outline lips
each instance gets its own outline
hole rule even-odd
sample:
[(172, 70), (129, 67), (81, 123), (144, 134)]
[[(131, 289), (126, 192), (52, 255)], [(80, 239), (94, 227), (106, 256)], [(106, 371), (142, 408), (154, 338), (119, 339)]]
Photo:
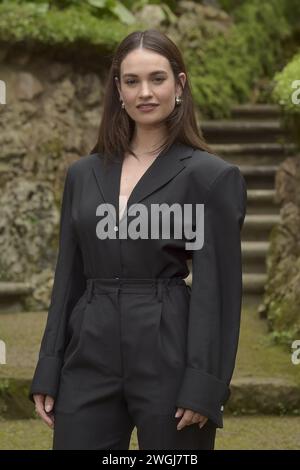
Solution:
[(136, 106), (140, 109), (147, 109), (158, 106), (159, 105), (154, 103), (151, 103), (147, 104), (143, 104)]

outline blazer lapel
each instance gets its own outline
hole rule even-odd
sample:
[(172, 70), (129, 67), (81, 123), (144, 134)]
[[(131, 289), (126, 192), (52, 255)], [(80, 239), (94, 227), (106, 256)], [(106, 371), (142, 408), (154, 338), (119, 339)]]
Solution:
[[(173, 178), (186, 167), (185, 159), (190, 158), (193, 153), (193, 147), (177, 142), (172, 144), (168, 150), (160, 153), (154, 161), (148, 168), (139, 180), (133, 189), (128, 200), (126, 208), (120, 222), (121, 222), (128, 212), (129, 207), (138, 203), (163, 186), (173, 179)], [(118, 221), (120, 184), (122, 167), (122, 161), (117, 161), (110, 162), (106, 168), (100, 154), (94, 154), (95, 158), (92, 161), (93, 172), (99, 189), (103, 199), (108, 204), (112, 204), (116, 211), (116, 219), (111, 211), (110, 212), (115, 224), (119, 225)]]

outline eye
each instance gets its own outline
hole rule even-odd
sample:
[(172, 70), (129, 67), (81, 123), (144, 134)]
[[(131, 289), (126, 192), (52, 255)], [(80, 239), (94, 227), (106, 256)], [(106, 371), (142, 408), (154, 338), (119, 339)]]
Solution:
[(129, 85), (135, 83), (136, 80), (132, 79), (130, 79), (125, 82), (125, 83)]
[[(155, 81), (153, 82), (160, 83), (166, 79), (163, 77), (156, 77), (152, 80)], [(131, 85), (136, 83), (136, 80), (134, 79), (129, 79), (125, 82), (127, 85)]]

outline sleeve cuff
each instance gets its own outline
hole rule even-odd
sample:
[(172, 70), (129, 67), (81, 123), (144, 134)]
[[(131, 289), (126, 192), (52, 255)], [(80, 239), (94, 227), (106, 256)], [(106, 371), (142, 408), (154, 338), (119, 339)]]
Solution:
[(62, 358), (55, 356), (44, 356), (39, 359), (35, 371), (29, 392), (28, 398), (34, 403), (33, 394), (39, 393), (48, 395), (54, 398), (56, 397), (59, 383), (61, 367), (62, 367)]
[(223, 413), (224, 405), (227, 401), (230, 395), (230, 389), (227, 384), (216, 377), (198, 369), (187, 367), (184, 374), (183, 380), (177, 396), (176, 406), (189, 409), (202, 414), (207, 417), (216, 424), (216, 427), (223, 428)]

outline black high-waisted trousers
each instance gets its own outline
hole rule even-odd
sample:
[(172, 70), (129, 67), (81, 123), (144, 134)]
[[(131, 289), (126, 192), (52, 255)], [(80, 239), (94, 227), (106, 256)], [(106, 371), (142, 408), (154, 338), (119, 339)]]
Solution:
[(88, 449), (101, 450), (128, 449), (133, 428), (137, 428), (139, 449), (214, 449), (216, 425), (209, 420), (201, 430), (196, 422), (177, 431), (177, 425), (182, 418), (175, 418), (176, 400), (185, 366), (190, 289), (182, 278), (130, 279), (109, 279), (88, 279), (86, 290), (73, 309), (68, 322), (67, 341), (59, 388), (54, 407), (54, 420), (53, 449)]

